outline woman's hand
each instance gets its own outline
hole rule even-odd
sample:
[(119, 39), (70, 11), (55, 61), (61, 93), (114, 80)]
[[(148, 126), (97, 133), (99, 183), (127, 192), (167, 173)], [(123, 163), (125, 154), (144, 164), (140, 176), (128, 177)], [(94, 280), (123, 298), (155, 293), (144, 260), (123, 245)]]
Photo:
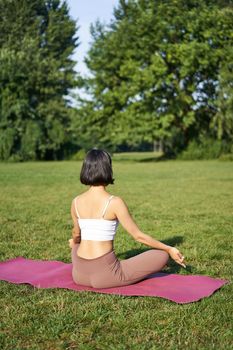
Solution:
[(178, 249), (174, 247), (172, 247), (167, 250), (169, 251), (167, 251), (171, 258), (176, 262), (185, 268), (186, 268), (186, 265), (184, 263), (184, 256), (182, 256), (182, 255)]
[(79, 234), (78, 236), (74, 236), (74, 238), (68, 240), (69, 244), (69, 247), (72, 248), (73, 248), (75, 244), (79, 244), (81, 241), (81, 237)]
[(80, 243), (81, 241), (81, 236), (80, 232), (77, 228), (73, 228), (72, 231), (72, 236), (75, 244)]
[(75, 244), (73, 239), (69, 239), (68, 241), (69, 243), (69, 247), (72, 249), (73, 248)]

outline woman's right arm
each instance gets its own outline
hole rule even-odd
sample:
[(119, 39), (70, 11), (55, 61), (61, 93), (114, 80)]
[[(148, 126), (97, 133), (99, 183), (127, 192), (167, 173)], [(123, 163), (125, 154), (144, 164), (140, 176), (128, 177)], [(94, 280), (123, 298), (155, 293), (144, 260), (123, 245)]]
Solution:
[(149, 235), (142, 232), (134, 221), (129, 211), (127, 206), (123, 200), (119, 197), (115, 197), (114, 203), (114, 207), (116, 215), (119, 221), (125, 230), (137, 241), (153, 248), (160, 249), (166, 251), (171, 257), (173, 259), (179, 264), (185, 267), (184, 258), (178, 249), (165, 244), (153, 238)]
[(81, 233), (80, 228), (78, 224), (78, 219), (76, 214), (74, 201), (73, 199), (71, 206), (71, 215), (73, 222), (73, 226), (74, 226), (72, 230), (72, 236), (75, 244), (76, 243), (80, 243), (81, 239)]

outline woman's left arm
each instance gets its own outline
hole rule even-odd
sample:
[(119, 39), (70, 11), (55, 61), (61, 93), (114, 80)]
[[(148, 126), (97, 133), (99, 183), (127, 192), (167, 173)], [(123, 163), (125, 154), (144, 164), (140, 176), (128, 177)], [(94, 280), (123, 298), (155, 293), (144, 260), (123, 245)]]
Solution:
[(167, 252), (173, 260), (174, 260), (183, 267), (187, 267), (184, 262), (184, 257), (177, 248), (167, 245), (155, 239), (149, 235), (142, 232), (134, 221), (130, 214), (127, 206), (124, 202), (120, 197), (115, 197), (114, 204), (115, 202), (115, 212), (118, 219), (129, 234), (132, 235), (135, 240), (139, 242), (149, 246), (153, 248), (163, 250)]

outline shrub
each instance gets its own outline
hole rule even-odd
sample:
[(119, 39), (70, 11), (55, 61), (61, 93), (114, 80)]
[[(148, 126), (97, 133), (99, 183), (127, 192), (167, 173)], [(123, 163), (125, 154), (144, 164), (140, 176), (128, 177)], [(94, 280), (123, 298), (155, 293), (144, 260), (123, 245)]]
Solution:
[(0, 159), (3, 160), (8, 160), (11, 154), (14, 142), (14, 139), (15, 133), (13, 129), (7, 128), (9, 129), (4, 130), (0, 130)]
[(81, 149), (75, 153), (71, 158), (71, 160), (82, 161), (84, 160), (86, 154), (85, 150)]
[(232, 145), (223, 141), (211, 139), (209, 138), (203, 138), (203, 137), (198, 140), (194, 140), (190, 142), (188, 146), (178, 157), (180, 159), (186, 160), (203, 159), (216, 159), (220, 157), (221, 155), (231, 153), (229, 154), (233, 154)]
[(224, 161), (233, 161), (233, 153), (229, 153), (227, 154), (222, 154), (219, 158), (219, 160)]

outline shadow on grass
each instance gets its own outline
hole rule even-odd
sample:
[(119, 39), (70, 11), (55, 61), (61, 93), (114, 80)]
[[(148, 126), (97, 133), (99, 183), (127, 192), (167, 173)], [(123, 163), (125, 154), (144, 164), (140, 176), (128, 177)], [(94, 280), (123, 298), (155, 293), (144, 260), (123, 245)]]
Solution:
[(184, 242), (184, 237), (182, 236), (174, 236), (174, 237), (163, 239), (165, 240), (161, 240), (161, 242), (167, 245), (172, 246), (178, 246)]
[(148, 162), (156, 162), (165, 161), (173, 159), (175, 159), (175, 157), (173, 157), (166, 155), (160, 155), (162, 156), (157, 156), (153, 157), (143, 158), (136, 161), (139, 162), (143, 162), (141, 163)]
[[(138, 248), (129, 250), (118, 254), (118, 257), (122, 259), (127, 259), (136, 255), (144, 252), (150, 249), (154, 249), (149, 247), (148, 247)], [(163, 243), (170, 246), (177, 246), (181, 244), (184, 240), (183, 236), (176, 236), (169, 238), (160, 241)]]
[(123, 161), (130, 162), (142, 163), (151, 162), (157, 162), (164, 161), (168, 160), (175, 159), (175, 156), (168, 154), (159, 155), (149, 156), (140, 156), (142, 157), (135, 156), (134, 158), (133, 153), (132, 155), (124, 157), (115, 158), (113, 157), (114, 162), (116, 161), (125, 162)]
[[(117, 254), (119, 259), (127, 259), (147, 251), (152, 248), (148, 248), (144, 247), (146, 248), (139, 248), (133, 249)], [(170, 274), (171, 273), (179, 273), (180, 270), (184, 270), (184, 268), (180, 265), (175, 262), (170, 258), (168, 264), (167, 263), (168, 267), (166, 270), (162, 270), (162, 271)], [(164, 240), (161, 240), (161, 242), (170, 246), (179, 246), (184, 240), (183, 236), (173, 236), (175, 237), (168, 238)], [(194, 272), (194, 268), (190, 265), (186, 265), (185, 271), (189, 273), (190, 273)]]

